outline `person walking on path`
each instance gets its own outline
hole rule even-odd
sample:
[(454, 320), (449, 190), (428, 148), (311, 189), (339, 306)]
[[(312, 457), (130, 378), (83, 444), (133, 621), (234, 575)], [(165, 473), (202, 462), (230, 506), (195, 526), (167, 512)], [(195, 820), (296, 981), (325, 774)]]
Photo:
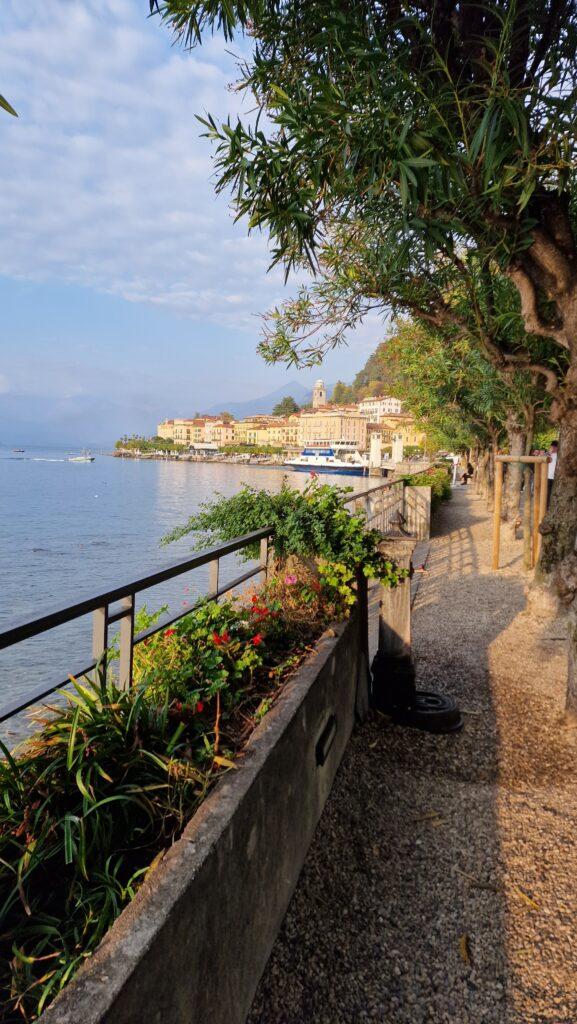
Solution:
[(549, 505), (556, 469), (558, 449), (558, 441), (554, 439), (551, 443), (548, 454), (548, 471), (547, 494), (547, 505)]

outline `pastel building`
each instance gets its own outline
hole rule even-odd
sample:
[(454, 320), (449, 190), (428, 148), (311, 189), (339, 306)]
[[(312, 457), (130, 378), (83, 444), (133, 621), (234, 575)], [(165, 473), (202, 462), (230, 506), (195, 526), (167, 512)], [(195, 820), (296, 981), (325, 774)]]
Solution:
[(311, 413), (301, 413), (300, 417), (299, 444), (304, 447), (311, 446), (329, 446), (340, 443), (346, 444), (347, 447), (356, 447), (363, 452), (367, 446), (367, 420), (358, 414), (337, 410), (331, 412), (330, 407)]
[(377, 397), (363, 399), (358, 405), (358, 410), (360, 414), (374, 423), (380, 423), (385, 416), (402, 414), (402, 402), (397, 398), (389, 396), (381, 396)]

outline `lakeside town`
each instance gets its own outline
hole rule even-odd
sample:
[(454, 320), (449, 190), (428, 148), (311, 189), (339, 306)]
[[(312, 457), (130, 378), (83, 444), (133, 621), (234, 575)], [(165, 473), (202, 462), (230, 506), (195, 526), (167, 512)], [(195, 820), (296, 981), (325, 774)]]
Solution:
[[(414, 417), (405, 411), (400, 399), (387, 395), (374, 396), (349, 405), (329, 403), (324, 381), (320, 378), (314, 385), (311, 405), (300, 409), (292, 399), (284, 399), (276, 413), (255, 415), (238, 420), (227, 414), (197, 416), (190, 418), (168, 418), (157, 425), (156, 434), (153, 438), (124, 438), (117, 442), (115, 454), (119, 456), (159, 458), (169, 455), (195, 460), (217, 458), (237, 461), (255, 459), (275, 464), (305, 448), (329, 448), (346, 452), (371, 453), (371, 462), (401, 461), (406, 457), (420, 456), (426, 451), (426, 433), (416, 423)], [(295, 410), (283, 415), (280, 408), (290, 409), (291, 403)]]

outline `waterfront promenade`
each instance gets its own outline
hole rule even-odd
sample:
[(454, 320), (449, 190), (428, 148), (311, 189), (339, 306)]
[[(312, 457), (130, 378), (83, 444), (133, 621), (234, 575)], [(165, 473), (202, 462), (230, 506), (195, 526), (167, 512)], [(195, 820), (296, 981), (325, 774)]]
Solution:
[(577, 730), (563, 719), (565, 656), (561, 624), (539, 621), (524, 611), (527, 576), (521, 568), (521, 542), (505, 544), (500, 573), (491, 573), (491, 523), (483, 501), (469, 489), (458, 489), (436, 517), (427, 571), (423, 576), (414, 607), (414, 639), (420, 686), (452, 693), (460, 702), (466, 724), (460, 734), (438, 737), (395, 727), (379, 716), (357, 730), (346, 754), (249, 1017), (249, 1024), (320, 1024), (573, 1024), (576, 1019), (577, 917), (574, 912), (577, 869)]

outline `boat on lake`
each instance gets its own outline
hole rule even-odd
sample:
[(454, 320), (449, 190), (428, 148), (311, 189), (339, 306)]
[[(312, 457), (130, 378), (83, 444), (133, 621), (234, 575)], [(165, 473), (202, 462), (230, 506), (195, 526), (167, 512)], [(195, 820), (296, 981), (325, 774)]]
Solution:
[(13, 448), (12, 451), (14, 453), (24, 453), (25, 451), (25, 449), (21, 448)]
[(95, 461), (95, 457), (88, 451), (84, 450), (80, 455), (68, 457), (68, 461), (74, 463), (90, 463)]
[(284, 466), (289, 467), (296, 471), (315, 473), (329, 473), (333, 474), (363, 476), (369, 471), (366, 461), (358, 451), (352, 452), (347, 456), (341, 457), (332, 447), (305, 448), (299, 456), (285, 461)]

